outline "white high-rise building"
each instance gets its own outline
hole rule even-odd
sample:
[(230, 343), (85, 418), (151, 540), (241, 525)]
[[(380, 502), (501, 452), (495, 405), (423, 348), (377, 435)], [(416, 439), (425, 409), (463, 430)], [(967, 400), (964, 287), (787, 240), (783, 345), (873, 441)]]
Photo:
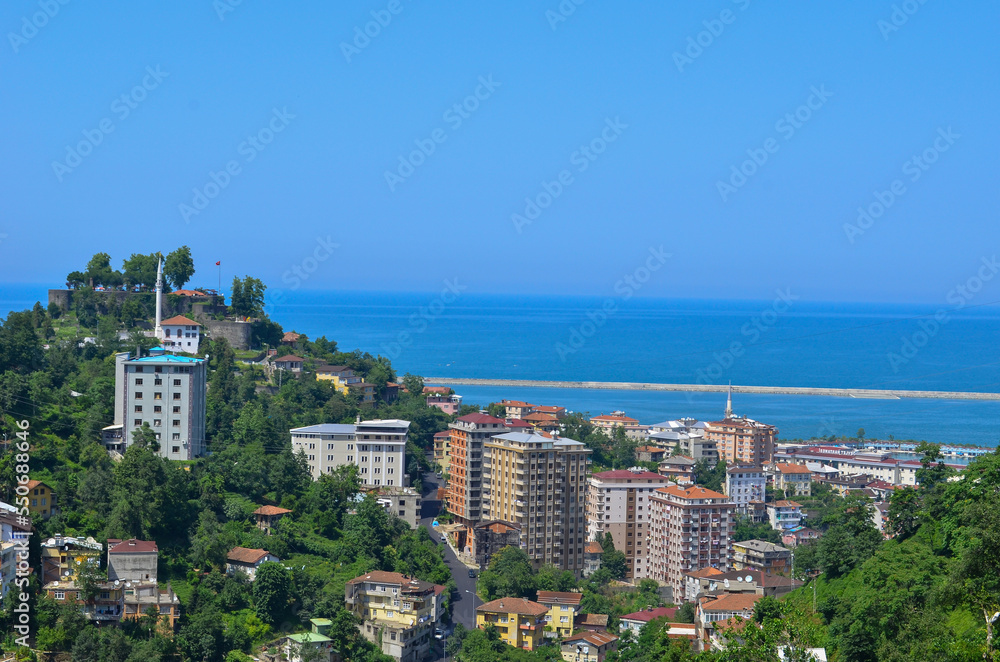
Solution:
[(767, 479), (766, 473), (762, 467), (742, 466), (731, 466), (727, 469), (724, 490), (726, 495), (735, 506), (739, 512), (745, 514), (751, 502), (764, 502)]
[(205, 434), (207, 375), (207, 360), (192, 357), (171, 355), (156, 351), (145, 357), (133, 358), (127, 352), (116, 356), (116, 375), (114, 427), (120, 426), (120, 438), (115, 440), (116, 448), (124, 451), (132, 444), (135, 430), (148, 423), (160, 443), (159, 455), (172, 460), (190, 460), (204, 455), (206, 450)]
[(359, 421), (355, 424), (323, 424), (303, 427), (290, 430), (293, 452), (297, 453), (301, 450), (305, 456), (314, 480), (344, 464), (353, 464), (358, 467), (360, 479), (365, 486), (406, 486), (406, 446), (409, 422), (396, 419), (382, 420)]

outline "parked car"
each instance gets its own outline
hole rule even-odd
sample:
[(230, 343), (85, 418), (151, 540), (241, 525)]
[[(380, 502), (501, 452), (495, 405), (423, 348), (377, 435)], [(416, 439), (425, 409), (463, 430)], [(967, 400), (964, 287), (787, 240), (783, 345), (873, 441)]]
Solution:
[(445, 632), (443, 628), (435, 628), (434, 633), (434, 637), (437, 639), (441, 639), (445, 636)]
[(445, 544), (449, 543), (448, 542), (447, 536), (445, 535), (441, 535), (441, 542)]
[(469, 569), (468, 574), (469, 578), (475, 578), (476, 576), (476, 571), (473, 569)]

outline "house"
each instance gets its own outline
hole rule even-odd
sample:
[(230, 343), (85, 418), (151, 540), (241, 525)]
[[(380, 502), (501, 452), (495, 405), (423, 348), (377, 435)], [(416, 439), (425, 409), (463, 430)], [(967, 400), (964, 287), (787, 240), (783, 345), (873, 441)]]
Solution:
[(794, 547), (804, 543), (808, 543), (821, 537), (821, 533), (813, 529), (800, 525), (783, 531), (782, 538), (782, 542), (785, 546)]
[(387, 510), (392, 515), (397, 516), (408, 524), (411, 529), (416, 529), (419, 525), (419, 521), (421, 517), (421, 495), (414, 488), (399, 486), (381, 486), (370, 491), (375, 496), (377, 503)]
[(350, 385), (362, 381), (361, 378), (356, 376), (353, 369), (346, 366), (322, 364), (316, 367), (316, 379), (320, 381), (333, 381), (335, 389), (345, 395), (347, 395)]
[(87, 599), (84, 594), (82, 585), (78, 584), (75, 579), (63, 579), (44, 583), (43, 589), (47, 595), (58, 603), (78, 605), (85, 618), (99, 623), (106, 622), (117, 622), (121, 619), (124, 607), (124, 595), (125, 585), (120, 582), (101, 581), (95, 583), (96, 593), (93, 598)]
[(103, 545), (91, 537), (83, 538), (57, 535), (41, 543), (42, 585), (55, 581), (73, 581), (78, 579), (78, 572), (85, 563), (98, 568), (103, 550)]
[(672, 621), (675, 617), (677, 608), (672, 607), (668, 608), (666, 607), (654, 608), (650, 607), (645, 610), (631, 613), (620, 617), (619, 626), (620, 631), (625, 630), (630, 630), (638, 635), (642, 627), (651, 621), (658, 618), (662, 618), (668, 621)]
[(532, 425), (518, 418), (508, 418), (510, 417), (504, 419), (505, 427), (509, 428), (513, 432), (531, 433), (534, 429)]
[(161, 325), (163, 335), (161, 339), (161, 345), (166, 351), (181, 352), (189, 354), (197, 354), (199, 350), (201, 324), (184, 316), (179, 315), (163, 321)]
[(804, 465), (784, 463), (774, 463), (774, 486), (787, 496), (810, 496), (810, 489), (812, 477), (812, 471)]
[(544, 412), (532, 411), (522, 417), (523, 421), (531, 425), (535, 430), (549, 432), (559, 432), (561, 429), (561, 425), (555, 414), (552, 414)]
[(790, 566), (791, 550), (784, 547), (760, 540), (749, 540), (733, 543), (733, 549), (732, 566), (734, 570), (750, 569), (768, 572), (783, 572)]
[(158, 548), (154, 541), (108, 539), (108, 550), (107, 574), (109, 582), (117, 580), (123, 581), (150, 582), (156, 583), (157, 579)]
[(722, 630), (726, 629), (726, 622), (735, 617), (749, 619), (753, 616), (754, 604), (764, 596), (755, 594), (725, 594), (718, 597), (705, 596), (699, 599), (696, 609), (695, 624), (700, 644), (702, 650), (710, 648), (713, 637), (716, 633), (716, 628)]
[(523, 598), (505, 597), (483, 604), (476, 609), (476, 627), (483, 630), (488, 625), (496, 626), (502, 640), (509, 645), (527, 650), (534, 650), (544, 641), (545, 615), (550, 611), (546, 606)]
[(505, 417), (521, 419), (537, 406), (522, 401), (510, 400), (502, 400), (499, 404), (505, 408)]
[(299, 349), (299, 341), (302, 337), (301, 335), (293, 331), (289, 331), (284, 333), (281, 341), (282, 344), (293, 347), (295, 349)]
[(321, 618), (312, 618), (311, 623), (311, 632), (293, 634), (286, 637), (284, 647), (284, 657), (289, 662), (301, 662), (305, 656), (302, 654), (307, 647), (319, 649), (319, 657), (310, 657), (310, 659), (317, 659), (323, 662), (331, 662), (339, 652), (333, 649), (332, 639), (328, 635), (332, 620)]
[(669, 457), (665, 457), (660, 463), (658, 469), (658, 473), (671, 479), (680, 484), (685, 484), (689, 485), (694, 483), (694, 467), (697, 461), (692, 458), (682, 455), (674, 455)]
[(426, 402), (428, 406), (435, 407), (447, 414), (451, 415), (456, 414), (461, 410), (462, 396), (454, 395), (428, 394), (426, 397)]
[(595, 427), (603, 432), (607, 435), (612, 436), (615, 428), (630, 426), (639, 426), (639, 420), (626, 416), (622, 411), (616, 411), (609, 415), (602, 414), (591, 418), (590, 423)]
[(418, 580), (399, 573), (380, 571), (374, 571), (347, 581), (345, 588), (345, 605), (360, 621), (359, 630), (367, 640), (381, 644), (382, 652), (400, 662), (419, 662), (429, 653), (435, 625), (444, 617), (445, 587)]
[(584, 577), (588, 577), (597, 571), (601, 567), (603, 551), (602, 545), (595, 541), (589, 541), (584, 548), (584, 567), (582, 573)]
[(603, 662), (609, 652), (617, 650), (618, 637), (607, 632), (598, 632), (586, 631), (565, 638), (561, 645), (561, 656), (567, 662)]
[(544, 636), (552, 638), (559, 637), (568, 637), (575, 629), (575, 617), (579, 612), (582, 593), (570, 592), (538, 591), (536, 601), (549, 609), (545, 617), (547, 628)]
[(385, 384), (383, 395), (383, 401), (388, 404), (392, 404), (398, 400), (401, 387), (401, 385), (390, 381)]
[(566, 417), (567, 411), (565, 407), (555, 406), (536, 406), (531, 411), (531, 413), (540, 413), (552, 415), (561, 420)]
[(636, 448), (636, 459), (641, 462), (659, 462), (663, 460), (666, 454), (666, 451), (654, 446), (641, 446)]
[(51, 487), (41, 481), (35, 480), (29, 480), (26, 485), (29, 502), (27, 506), (32, 515), (46, 519), (53, 515), (56, 511), (55, 494)]
[(683, 598), (685, 602), (693, 602), (702, 591), (703, 584), (702, 580), (719, 576), (724, 574), (722, 570), (709, 566), (690, 572), (684, 574), (684, 594)]
[(518, 525), (498, 520), (492, 520), (475, 525), (472, 532), (473, 538), (473, 552), (477, 565), (481, 568), (487, 568), (493, 555), (503, 548), (508, 546), (519, 547), (521, 530)]
[(279, 357), (273, 357), (270, 359), (272, 375), (276, 371), (290, 372), (294, 375), (298, 375), (302, 373), (305, 359), (292, 354)]
[(801, 586), (802, 582), (786, 576), (755, 570), (742, 569), (730, 571), (699, 579), (697, 588), (693, 590), (695, 602), (699, 598), (705, 596), (719, 597), (724, 594), (750, 593), (765, 596), (778, 596), (783, 595)]
[(282, 517), (292, 512), (291, 510), (271, 505), (267, 505), (257, 508), (252, 514), (257, 528), (266, 533), (271, 534), (273, 528)]
[(589, 631), (607, 631), (609, 619), (609, 614), (586, 614), (576, 618), (576, 626)]
[(802, 518), (801, 505), (793, 501), (785, 500), (765, 504), (768, 515), (768, 519), (771, 525), (775, 530), (782, 531), (793, 528), (801, 524)]
[(439, 465), (441, 472), (446, 473), (448, 472), (450, 460), (449, 456), (450, 438), (451, 433), (448, 429), (434, 434), (433, 439), (433, 458), (435, 463)]
[(270, 553), (266, 550), (258, 549), (252, 549), (241, 547), (235, 547), (227, 554), (226, 574), (233, 575), (237, 572), (244, 572), (252, 583), (255, 579), (256, 573), (258, 569), (263, 563), (270, 562), (279, 562), (278, 558)]
[(142, 618), (150, 607), (156, 609), (161, 620), (161, 628), (168, 633), (175, 630), (180, 618), (180, 601), (168, 582), (167, 589), (160, 589), (155, 581), (133, 582), (126, 581), (122, 587), (122, 603), (121, 620), (133, 620)]
[(877, 501), (873, 503), (872, 516), (873, 523), (878, 531), (888, 536), (889, 512), (889, 501)]
[(453, 393), (453, 389), (449, 387), (445, 386), (424, 386), (422, 390), (422, 394), (427, 395), (449, 395)]
[(349, 385), (349, 390), (358, 397), (361, 404), (374, 404), (375, 400), (375, 385), (373, 384), (362, 381)]

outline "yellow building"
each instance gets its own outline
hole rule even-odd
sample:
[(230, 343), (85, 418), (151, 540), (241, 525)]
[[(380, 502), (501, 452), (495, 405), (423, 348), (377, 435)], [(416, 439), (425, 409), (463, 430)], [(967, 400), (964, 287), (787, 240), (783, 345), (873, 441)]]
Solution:
[(538, 591), (537, 601), (548, 609), (545, 619), (547, 623), (545, 637), (568, 637), (573, 633), (575, 626), (575, 616), (579, 612), (582, 594), (575, 592)]
[(103, 545), (91, 537), (85, 539), (81, 538), (57, 536), (47, 540), (41, 544), (42, 576), (43, 585), (57, 581), (74, 581), (78, 579), (79, 571), (86, 562), (98, 568), (103, 550)]
[(359, 630), (367, 640), (381, 644), (381, 652), (403, 662), (422, 659), (429, 653), (433, 637), (433, 630), (444, 615), (445, 587), (418, 580), (398, 573), (382, 571), (373, 571), (346, 582), (345, 601), (348, 610), (360, 618)]
[(50, 487), (40, 481), (34, 480), (29, 480), (26, 486), (28, 490), (28, 509), (34, 515), (38, 515), (46, 519), (55, 513), (55, 497), (54, 493)]
[(484, 630), (488, 624), (496, 627), (502, 640), (509, 645), (528, 650), (534, 650), (544, 641), (545, 616), (549, 610), (546, 606), (523, 598), (513, 598), (507, 597), (489, 602), (477, 608), (476, 619), (477, 628)]
[(316, 379), (323, 381), (332, 381), (335, 389), (344, 395), (348, 394), (350, 384), (362, 382), (361, 378), (357, 377), (352, 369), (346, 366), (321, 365), (316, 367)]
[(450, 465), (450, 430), (446, 430), (441, 432), (435, 433), (433, 440), (434, 446), (433, 456), (435, 462), (440, 466), (443, 473), (448, 473)]

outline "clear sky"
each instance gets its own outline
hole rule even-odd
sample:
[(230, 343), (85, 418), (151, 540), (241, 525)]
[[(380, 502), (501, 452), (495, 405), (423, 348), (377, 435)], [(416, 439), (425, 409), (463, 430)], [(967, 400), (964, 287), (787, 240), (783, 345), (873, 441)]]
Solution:
[[(452, 278), (476, 292), (609, 295), (621, 277), (663, 263), (638, 292), (645, 297), (772, 298), (776, 288), (788, 288), (811, 300), (942, 302), (951, 288), (973, 276), (997, 251), (1000, 48), (997, 2), (929, 0), (767, 3), (756, 0), (681, 2), (544, 1), (443, 3), (420, 0), (291, 3), (260, 0), (187, 0), (165, 3), (5, 0), (0, 6), (0, 115), (4, 131), (0, 179), (0, 281), (57, 284), (98, 250), (111, 253), (116, 269), (128, 254), (191, 246), (198, 270), (193, 284), (213, 285), (219, 259), (223, 276), (255, 274), (273, 287), (433, 291)], [(858, 206), (880, 211), (880, 217), (858, 221)]]

